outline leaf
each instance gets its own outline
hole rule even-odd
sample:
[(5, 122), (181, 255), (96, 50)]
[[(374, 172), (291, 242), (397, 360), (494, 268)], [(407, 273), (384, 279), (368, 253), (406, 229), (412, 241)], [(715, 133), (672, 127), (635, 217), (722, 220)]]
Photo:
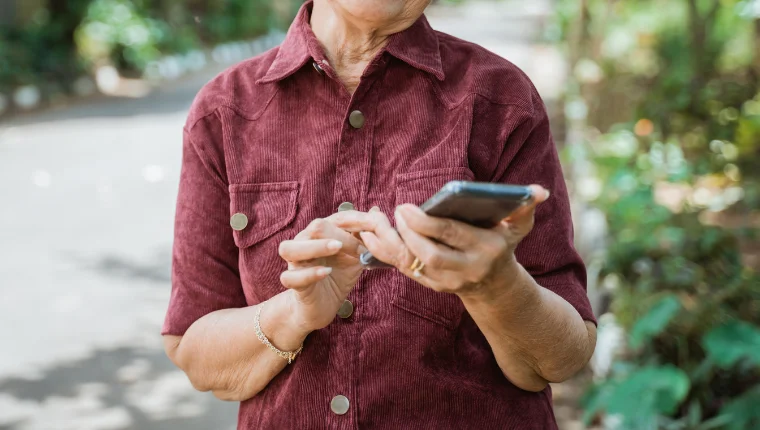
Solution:
[(736, 320), (710, 330), (704, 337), (702, 343), (709, 358), (720, 367), (725, 369), (733, 366), (739, 361), (745, 359), (756, 365), (760, 365), (760, 329), (753, 325), (742, 321)]
[(703, 422), (694, 429), (697, 430), (712, 430), (721, 428), (722, 429), (732, 421), (731, 417), (727, 415), (723, 416), (724, 415), (720, 415)]
[(688, 425), (691, 427), (696, 427), (702, 420), (702, 409), (700, 404), (698, 400), (692, 400), (689, 406), (687, 417)]
[(644, 316), (639, 319), (632, 328), (630, 338), (630, 343), (633, 348), (638, 348), (644, 343), (661, 333), (667, 326), (672, 319), (681, 309), (681, 304), (677, 297), (673, 295), (666, 295), (655, 303)]
[(760, 427), (760, 408), (757, 407), (760, 405), (760, 385), (756, 385), (755, 387), (727, 403), (722, 407), (719, 414), (714, 420), (718, 421), (724, 424), (726, 430), (734, 430), (755, 429)]
[(714, 367), (714, 363), (708, 358), (704, 358), (699, 364), (691, 373), (690, 376), (691, 382), (695, 384), (705, 382), (706, 378), (710, 375)]
[(585, 425), (589, 425), (597, 413), (605, 408), (605, 401), (614, 385), (611, 382), (601, 383), (602, 384), (592, 385), (590, 388), (584, 395), (581, 401), (584, 411), (582, 419)]
[(655, 421), (659, 415), (671, 415), (687, 395), (690, 387), (690, 382), (686, 373), (672, 365), (664, 366), (649, 366), (638, 369), (616, 385), (613, 389), (609, 390), (604, 409), (611, 414), (619, 414), (626, 422), (645, 423)]

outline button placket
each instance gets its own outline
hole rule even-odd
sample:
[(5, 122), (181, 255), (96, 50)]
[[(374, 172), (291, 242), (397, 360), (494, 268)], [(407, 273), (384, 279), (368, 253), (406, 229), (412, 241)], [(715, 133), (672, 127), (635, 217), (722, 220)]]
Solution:
[[(368, 185), (374, 134), (375, 114), (374, 108), (378, 97), (377, 74), (371, 78), (363, 79), (346, 108), (346, 115), (340, 139), (335, 175), (334, 204), (339, 207), (342, 202), (351, 202), (357, 209), (366, 207)], [(348, 299), (342, 304), (337, 316), (339, 319), (328, 327), (331, 341), (328, 363), (328, 371), (331, 376), (330, 393), (337, 399), (338, 405), (345, 407), (344, 415), (333, 412), (328, 420), (329, 427), (357, 426), (354, 422), (357, 418), (356, 409), (359, 399), (358, 388), (354, 378), (357, 373), (358, 359), (361, 348), (360, 333), (360, 314), (354, 304), (362, 302), (362, 281), (360, 280)]]

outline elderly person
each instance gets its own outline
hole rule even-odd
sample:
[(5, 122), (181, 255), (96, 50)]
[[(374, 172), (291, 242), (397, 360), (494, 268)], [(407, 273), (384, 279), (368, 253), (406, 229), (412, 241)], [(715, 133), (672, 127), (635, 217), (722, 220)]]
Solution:
[[(163, 331), (167, 353), (198, 390), (211, 391), (220, 399), (241, 402), (238, 429), (335, 428), (463, 428), (556, 429), (549, 383), (565, 381), (586, 364), (595, 346), (595, 321), (585, 291), (585, 268), (573, 246), (568, 197), (544, 106), (530, 80), (515, 66), (480, 47), (432, 30), (422, 13), (430, 0), (316, 0), (304, 4), (281, 46), (223, 72), (198, 94), (184, 129), (183, 164), (176, 217), (172, 296)], [(492, 230), (427, 216), (417, 207), (451, 179), (532, 185), (536, 201)], [(357, 256), (367, 249), (393, 267), (364, 271)]]

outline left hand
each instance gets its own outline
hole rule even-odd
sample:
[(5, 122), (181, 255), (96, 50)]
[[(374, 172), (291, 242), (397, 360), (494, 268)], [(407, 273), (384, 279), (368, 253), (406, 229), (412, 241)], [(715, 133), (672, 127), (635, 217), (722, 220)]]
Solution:
[[(519, 209), (493, 229), (483, 229), (453, 220), (428, 216), (416, 206), (407, 204), (397, 207), (395, 215), (398, 232), (392, 228), (387, 217), (378, 210), (373, 210), (368, 213), (346, 212), (335, 218), (336, 226), (352, 232), (359, 232), (366, 247), (380, 260), (394, 266), (401, 272), (433, 290), (461, 295), (499, 292), (518, 274), (518, 264), (514, 255), (514, 250), (520, 242), (533, 229), (535, 209), (549, 197), (549, 192), (540, 186), (533, 184), (532, 189), (534, 197), (531, 203)], [(416, 256), (425, 265), (418, 278), (411, 268)]]

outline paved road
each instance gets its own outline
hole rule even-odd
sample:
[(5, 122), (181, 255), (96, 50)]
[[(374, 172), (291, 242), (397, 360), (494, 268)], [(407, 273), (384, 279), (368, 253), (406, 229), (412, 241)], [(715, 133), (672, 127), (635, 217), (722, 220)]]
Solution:
[(183, 376), (163, 356), (157, 334), (168, 298), (172, 217), (178, 177), (182, 127), (186, 109), (198, 88), (209, 76), (202, 76), (141, 100), (109, 100), (25, 118), (0, 128), (0, 191), (4, 204), (0, 206), (0, 339), (7, 346), (0, 356), (0, 428), (52, 430), (121, 429), (215, 429), (233, 428), (236, 405), (219, 403), (207, 395), (193, 392)]
[[(193, 95), (212, 74), (202, 74), (140, 100), (110, 99), (24, 117), (0, 126), (0, 342), (4, 345), (0, 358), (0, 430), (66, 430), (233, 429), (236, 416), (236, 405), (219, 402), (209, 395), (194, 392), (182, 373), (174, 369), (162, 353), (158, 332), (168, 298), (172, 221), (180, 159), (181, 127)], [(543, 9), (526, 10), (523, 2), (508, 8), (491, 3), (476, 3), (463, 10), (438, 9), (431, 18), (435, 27), (479, 42), (515, 61), (538, 81), (540, 89), (550, 98), (558, 86), (553, 74), (562, 74), (555, 52), (528, 46)], [(548, 59), (536, 67), (538, 55)]]

